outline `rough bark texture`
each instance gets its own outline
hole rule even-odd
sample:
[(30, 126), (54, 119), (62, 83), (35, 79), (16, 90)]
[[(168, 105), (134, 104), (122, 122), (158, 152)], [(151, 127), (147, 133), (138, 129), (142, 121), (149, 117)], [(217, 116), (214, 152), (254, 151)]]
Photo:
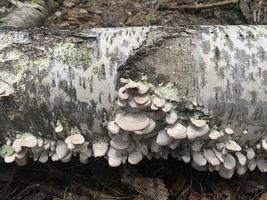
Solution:
[[(113, 117), (116, 110), (116, 91), (120, 85), (119, 78), (128, 78), (139, 81), (143, 75), (147, 76), (147, 81), (154, 85), (161, 97), (176, 103), (181, 112), (190, 112), (185, 105), (194, 102), (202, 106), (201, 110), (208, 119), (210, 128), (219, 126), (220, 130), (230, 127), (234, 132), (234, 137), (241, 146), (256, 148), (256, 144), (265, 139), (267, 120), (267, 54), (267, 26), (183, 26), (175, 28), (150, 27), (103, 29), (93, 29), (77, 33), (65, 31), (53, 31), (38, 29), (32, 31), (7, 28), (0, 28), (0, 88), (4, 88), (10, 95), (0, 97), (0, 137), (3, 142), (4, 137), (15, 138), (16, 134), (30, 132), (35, 135), (55, 139), (63, 139), (70, 134), (72, 128), (78, 129), (91, 144), (101, 140), (109, 141), (107, 130), (102, 126)], [(56, 133), (55, 128), (58, 121), (63, 125), (64, 131)], [(164, 122), (165, 118), (157, 119), (160, 125), (160, 120)], [(172, 87), (166, 87), (171, 83)], [(258, 154), (263, 155), (261, 150)]]

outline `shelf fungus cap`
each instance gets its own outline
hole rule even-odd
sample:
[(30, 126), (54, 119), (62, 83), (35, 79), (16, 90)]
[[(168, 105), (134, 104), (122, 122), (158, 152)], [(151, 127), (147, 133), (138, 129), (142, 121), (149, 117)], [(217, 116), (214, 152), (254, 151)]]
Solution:
[(61, 123), (60, 123), (58, 120), (57, 125), (55, 128), (55, 132), (58, 133), (62, 132), (63, 131), (63, 127)]
[(133, 98), (136, 103), (142, 105), (149, 101), (149, 95), (139, 95), (141, 94), (134, 96), (134, 98)]
[(220, 161), (215, 154), (211, 149), (206, 149), (208, 150), (204, 150), (204, 156), (211, 165), (214, 166), (220, 165)]
[(116, 121), (110, 121), (108, 124), (108, 129), (112, 134), (116, 134), (119, 133), (120, 129), (119, 126), (114, 122)]
[(215, 148), (212, 148), (213, 151), (216, 156), (219, 160), (219, 161), (223, 163), (224, 161), (223, 156), (224, 155)]
[(254, 150), (252, 149), (254, 148), (249, 148), (245, 150), (246, 152), (246, 156), (248, 160), (250, 160), (254, 159), (256, 155)]
[(162, 111), (166, 113), (171, 111), (173, 107), (173, 105), (171, 103), (167, 102), (166, 102), (162, 108)]
[(236, 152), (235, 154), (237, 158), (240, 165), (245, 165), (247, 161), (247, 159), (245, 155), (240, 152)]
[(130, 95), (125, 87), (121, 87), (120, 89), (119, 87), (118, 93), (118, 97), (123, 100), (127, 100), (128, 99)]
[(56, 155), (57, 153), (57, 158), (60, 159), (64, 158), (69, 152), (69, 149), (68, 149), (66, 144), (62, 141), (57, 141), (55, 151)]
[(221, 132), (217, 130), (212, 130), (209, 134), (209, 138), (213, 140), (215, 140), (223, 136), (223, 132)]
[(44, 163), (46, 163), (47, 162), (49, 157), (48, 156), (48, 152), (47, 151), (43, 151), (40, 155), (39, 160), (38, 158), (39, 162)]
[(146, 134), (150, 133), (155, 129), (156, 125), (155, 121), (151, 119), (149, 119), (149, 123), (147, 127), (141, 130), (134, 131), (135, 134), (140, 135)]
[(187, 152), (181, 157), (182, 159), (185, 163), (189, 163), (191, 159), (191, 156), (189, 152)]
[(225, 144), (226, 149), (230, 150), (231, 151), (240, 151), (243, 149), (239, 146), (241, 145), (238, 145), (235, 141), (230, 139), (231, 140), (228, 140)]
[(14, 162), (16, 158), (15, 154), (13, 154), (9, 156), (5, 156), (4, 159), (5, 163), (10, 163)]
[(262, 140), (262, 147), (266, 152), (267, 150), (267, 138), (266, 138)]
[(170, 144), (172, 140), (172, 136), (171, 138), (167, 133), (166, 130), (163, 130), (159, 131), (159, 132), (157, 136), (156, 143), (162, 146), (165, 146)]
[(134, 151), (130, 153), (128, 157), (128, 161), (129, 163), (134, 165), (139, 163), (143, 158), (143, 156), (141, 152), (142, 151), (137, 151), (139, 150), (135, 151)]
[(118, 150), (125, 150), (129, 147), (130, 143), (130, 139), (126, 140), (127, 139), (123, 138), (123, 135), (119, 134), (118, 134), (114, 136), (110, 142), (110, 145), (114, 148)]
[(257, 162), (258, 167), (259, 171), (264, 173), (267, 172), (267, 160), (263, 158), (261, 160), (260, 158)]
[(202, 152), (193, 152), (192, 155), (193, 160), (195, 163), (196, 164), (199, 166), (205, 166), (207, 163), (207, 161)]
[(79, 134), (74, 134), (70, 136), (70, 142), (75, 145), (83, 144), (85, 141), (84, 137), (80, 134), (78, 133)]
[(229, 136), (230, 135), (234, 134), (234, 132), (231, 128), (227, 127), (229, 128), (225, 128), (224, 132), (225, 130), (225, 134), (226, 132)]
[(190, 120), (193, 125), (200, 128), (201, 127), (202, 127), (206, 124), (206, 120), (197, 119), (192, 117), (190, 117)]
[(21, 134), (20, 137), (20, 145), (23, 147), (27, 147), (31, 148), (36, 146), (37, 144), (37, 140), (35, 136), (29, 133), (23, 133), (25, 134)]
[(154, 97), (152, 101), (152, 102), (157, 108), (161, 108), (165, 105), (166, 101), (164, 98), (158, 97)]
[(138, 92), (139, 94), (143, 94), (147, 93), (150, 87), (147, 85), (139, 82), (138, 85), (137, 90), (138, 88)]
[(134, 131), (141, 130), (145, 128), (149, 125), (150, 121), (148, 117), (146, 115), (139, 113), (128, 113), (124, 114), (122, 113), (118, 113), (115, 119), (116, 124), (121, 128), (126, 131)]
[(224, 161), (223, 165), (226, 169), (231, 170), (233, 170), (234, 169), (236, 165), (236, 161), (234, 157), (230, 154), (226, 154), (225, 156), (224, 154)]
[(254, 171), (257, 166), (257, 163), (255, 159), (250, 159), (252, 160), (248, 160), (247, 165), (250, 171)]
[(121, 165), (122, 163), (122, 157), (118, 157), (114, 156), (115, 157), (110, 157), (108, 158), (108, 162), (109, 166), (113, 167), (117, 167)]
[(99, 142), (94, 143), (92, 146), (94, 157), (101, 157), (105, 155), (108, 149), (109, 144), (107, 142), (103, 141), (99, 141)]
[(178, 117), (177, 112), (175, 110), (171, 110), (170, 113), (169, 112), (166, 116), (166, 122), (171, 125), (175, 123), (177, 121)]
[(188, 139), (192, 140), (198, 137), (201, 137), (205, 135), (209, 132), (209, 126), (206, 124), (204, 125), (200, 128), (196, 127), (192, 125), (190, 125), (188, 126), (186, 131)]
[(117, 105), (121, 107), (123, 107), (127, 105), (127, 100), (123, 100), (119, 99), (117, 101)]
[(235, 170), (234, 169), (230, 169), (230, 170), (226, 168), (222, 167), (218, 170), (219, 175), (224, 178), (226, 179), (230, 179), (233, 175)]
[(238, 165), (236, 168), (236, 170), (237, 174), (241, 176), (242, 175), (244, 175), (247, 171), (248, 167), (247, 169), (247, 165)]
[(20, 139), (15, 139), (12, 145), (12, 149), (13, 148), (15, 152), (20, 152), (22, 149), (22, 147), (20, 143)]
[(186, 127), (179, 123), (175, 123), (175, 124), (170, 126), (170, 127), (167, 128), (167, 134), (171, 137), (175, 138), (176, 139), (183, 139), (187, 137), (186, 131)]

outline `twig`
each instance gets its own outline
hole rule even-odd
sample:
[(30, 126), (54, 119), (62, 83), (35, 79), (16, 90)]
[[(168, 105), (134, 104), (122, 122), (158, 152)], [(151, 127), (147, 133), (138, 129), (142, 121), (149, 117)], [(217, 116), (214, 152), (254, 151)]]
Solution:
[(165, 10), (163, 9), (172, 10), (178, 10), (182, 9), (191, 10), (198, 10), (209, 9), (219, 7), (225, 6), (233, 4), (235, 4), (239, 3), (239, 0), (226, 0), (226, 1), (210, 3), (208, 4), (202, 4), (190, 5), (186, 5), (175, 7), (174, 6), (170, 7), (166, 5), (162, 7), (160, 5), (159, 10)]

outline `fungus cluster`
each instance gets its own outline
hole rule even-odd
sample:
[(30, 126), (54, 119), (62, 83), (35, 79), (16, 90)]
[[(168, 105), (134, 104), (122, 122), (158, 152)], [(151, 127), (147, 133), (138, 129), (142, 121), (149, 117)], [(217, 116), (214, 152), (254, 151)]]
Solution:
[[(150, 160), (152, 157), (167, 159), (169, 155), (190, 164), (193, 168), (203, 171), (203, 170), (216, 171), (224, 178), (231, 178), (235, 171), (239, 175), (243, 174), (248, 170), (252, 171), (257, 168), (262, 172), (267, 172), (267, 139), (265, 135), (258, 141), (252, 144), (242, 142), (242, 137), (249, 133), (246, 127), (241, 133), (236, 133), (234, 128), (229, 124), (223, 124), (218, 126), (212, 123), (212, 117), (207, 115), (200, 104), (195, 99), (190, 102), (178, 102), (156, 91), (161, 90), (148, 83), (146, 78), (142, 78), (139, 82), (127, 79), (121, 79), (122, 86), (118, 91), (117, 107), (110, 118), (110, 120), (107, 125), (109, 139), (100, 138), (96, 141), (91, 140), (84, 135), (77, 127), (71, 128), (65, 128), (61, 122), (57, 121), (54, 131), (59, 136), (57, 140), (45, 138), (29, 133), (17, 134), (16, 138), (7, 140), (6, 144), (2, 145), (0, 149), (0, 156), (3, 157), (5, 163), (15, 162), (19, 165), (25, 165), (27, 162), (27, 157), (31, 157), (35, 161), (46, 163), (50, 157), (53, 161), (69, 162), (73, 156), (79, 156), (80, 162), (85, 163), (91, 157), (106, 157), (110, 166), (116, 167), (127, 162), (131, 164), (137, 164), (145, 157)], [(66, 133), (68, 136), (63, 138)]]

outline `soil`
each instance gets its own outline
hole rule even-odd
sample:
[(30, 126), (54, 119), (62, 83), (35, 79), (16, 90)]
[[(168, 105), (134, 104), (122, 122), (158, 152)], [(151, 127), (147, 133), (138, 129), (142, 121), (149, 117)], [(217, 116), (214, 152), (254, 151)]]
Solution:
[[(127, 165), (117, 168), (108, 167), (106, 159), (92, 159), (86, 164), (81, 164), (78, 160), (73, 160), (69, 163), (53, 163), (39, 164), (35, 162), (30, 162), (23, 168), (12, 164), (6, 165), (1, 164), (0, 175), (0, 200), (63, 200), (120, 199), (126, 199), (142, 200), (147, 199), (162, 200), (166, 199), (213, 200), (267, 200), (267, 176), (257, 171), (252, 172), (242, 176), (235, 176), (230, 180), (226, 180), (218, 176), (217, 172), (200, 172), (179, 161), (169, 158), (168, 160), (156, 159), (148, 161), (144, 160), (136, 166)], [(181, 25), (212, 24), (230, 24), (234, 25), (245, 24), (267, 24), (266, 9), (267, 2), (259, 0), (252, 1), (246, 0), (250, 13), (239, 4), (230, 4), (226, 6), (207, 9), (178, 9), (182, 6), (194, 6), (198, 3), (210, 4), (219, 1), (191, 0), (118, 0), (63, 0), (56, 1), (57, 9), (46, 19), (45, 26), (56, 29), (83, 29), (95, 27), (140, 26), (152, 25), (173, 26)], [(0, 17), (11, 11), (12, 7), (7, 0), (0, 0)], [(263, 11), (260, 20), (254, 20), (252, 14), (257, 9)], [(254, 6), (261, 2), (262, 7)]]

